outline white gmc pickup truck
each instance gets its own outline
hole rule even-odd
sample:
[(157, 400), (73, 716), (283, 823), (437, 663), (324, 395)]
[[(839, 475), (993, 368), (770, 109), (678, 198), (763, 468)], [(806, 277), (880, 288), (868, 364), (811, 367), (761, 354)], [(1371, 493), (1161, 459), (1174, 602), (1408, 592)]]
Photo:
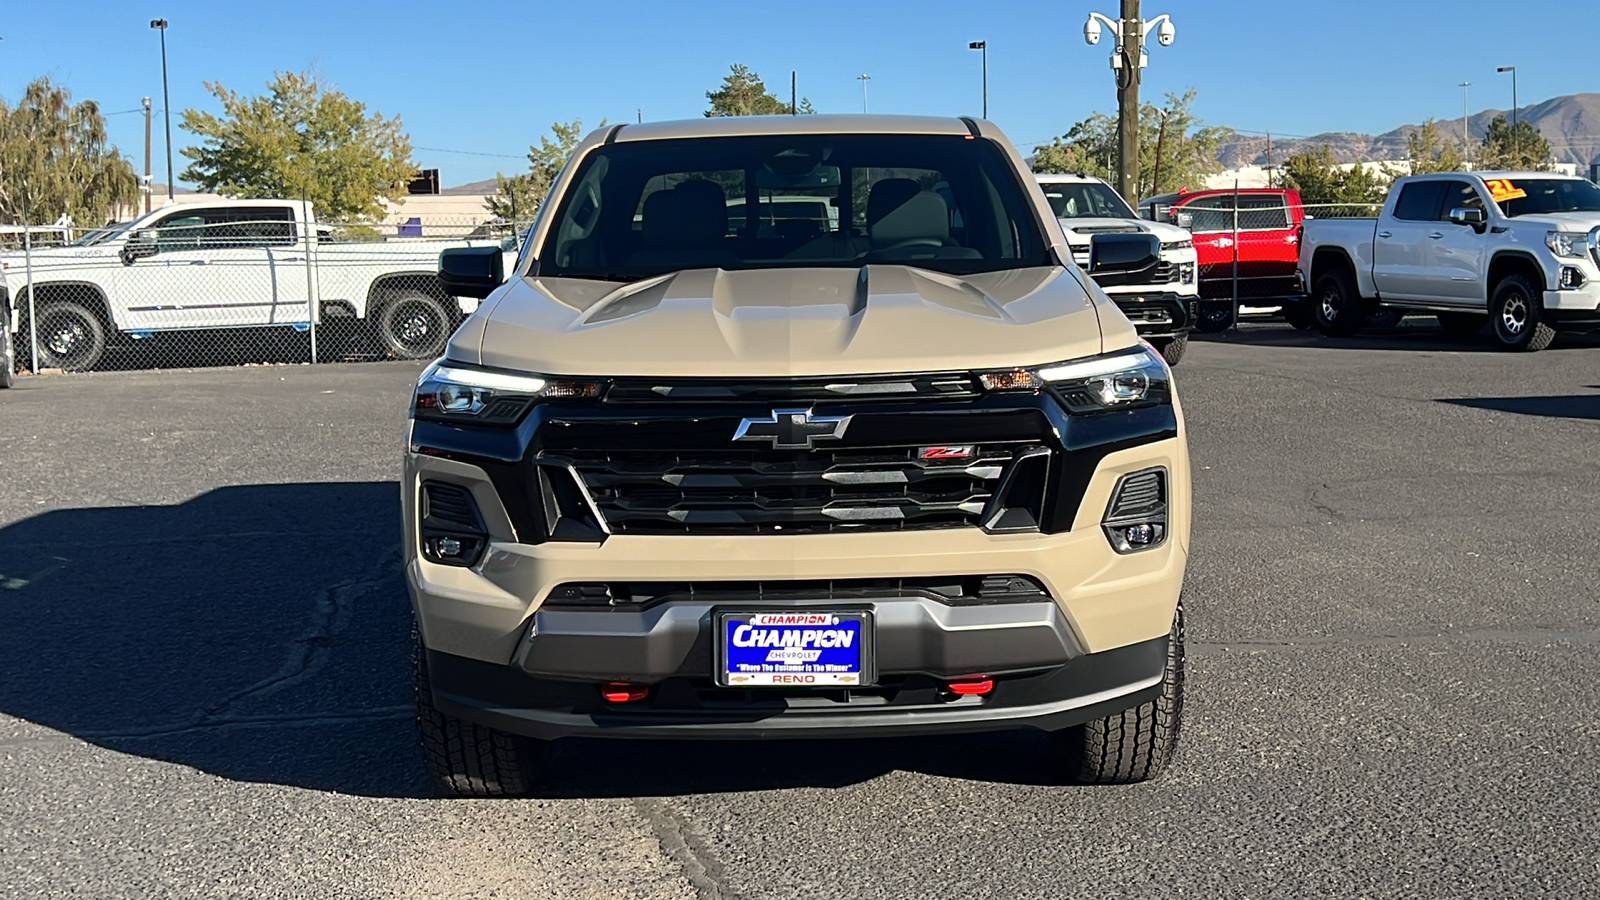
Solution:
[(1433, 313), (1448, 332), (1471, 335), (1490, 323), (1495, 337), (1508, 350), (1542, 350), (1550, 344), (1558, 330), (1584, 331), (1600, 328), (1600, 187), (1583, 179), (1538, 172), (1452, 172), (1403, 177), (1392, 187), (1378, 218), (1305, 220), (1298, 272), (1310, 289), (1318, 327), (1328, 335), (1352, 335), (1362, 326), (1365, 315), (1382, 308)]
[(111, 342), (164, 332), (247, 327), (282, 327), (305, 331), (313, 321), (355, 324), (377, 351), (399, 358), (437, 357), (455, 326), (475, 309), (478, 301), (446, 294), (436, 275), (439, 255), (445, 248), (492, 244), (496, 241), (437, 240), (337, 241), (330, 226), (318, 224), (308, 203), (280, 200), (212, 200), (164, 207), (119, 227), (91, 232), (70, 245), (32, 250), (30, 261), (20, 250), (0, 254), (0, 294), (13, 304), (11, 322), (20, 344), (29, 334), (29, 275), (35, 286), (31, 313), (38, 319), (38, 367), (80, 371), (95, 367)]

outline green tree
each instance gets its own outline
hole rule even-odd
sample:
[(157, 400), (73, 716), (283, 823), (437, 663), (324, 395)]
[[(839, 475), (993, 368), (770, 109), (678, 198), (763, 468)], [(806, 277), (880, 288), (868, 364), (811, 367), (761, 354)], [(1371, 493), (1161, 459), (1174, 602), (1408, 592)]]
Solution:
[[(486, 207), (495, 215), (513, 222), (527, 221), (537, 212), (560, 170), (585, 133), (581, 119), (576, 119), (569, 123), (554, 122), (551, 126), (551, 136), (542, 136), (538, 145), (531, 145), (528, 155), (529, 169), (526, 173), (509, 176), (500, 173), (496, 174), (498, 193), (487, 198)], [(607, 123), (603, 118), (597, 128), (604, 128)]]
[(182, 127), (203, 138), (201, 146), (184, 148), (181, 153), (193, 161), (181, 175), (205, 189), (236, 197), (308, 198), (316, 204), (320, 215), (331, 220), (376, 218), (384, 212), (379, 198), (394, 200), (402, 196), (418, 171), (411, 159), (411, 144), (399, 118), (367, 113), (365, 105), (336, 90), (326, 89), (313, 73), (276, 73), (265, 95), (246, 96), (209, 82), (204, 85), (222, 104), (223, 116), (191, 109), (182, 113)]
[(66, 214), (77, 224), (99, 224), (111, 218), (118, 207), (135, 204), (140, 196), (138, 179), (132, 164), (122, 157), (117, 147), (107, 143), (104, 119), (95, 101), (72, 103), (70, 93), (43, 76), (27, 85), (15, 107), (0, 99), (0, 223), (21, 223), (26, 205), (30, 224), (49, 223)]
[(808, 98), (801, 98), (798, 110), (793, 110), (790, 104), (782, 101), (767, 90), (759, 75), (742, 64), (734, 64), (718, 90), (707, 92), (710, 108), (703, 114), (708, 117), (788, 114), (792, 112), (811, 115), (815, 110)]
[(1375, 204), (1382, 203), (1387, 186), (1387, 179), (1359, 164), (1347, 167), (1336, 164), (1329, 145), (1291, 155), (1284, 165), (1284, 186), (1299, 192), (1303, 203), (1310, 204)]
[(1512, 128), (1504, 114), (1495, 117), (1490, 123), (1480, 149), (1478, 167), (1486, 169), (1527, 170), (1542, 171), (1551, 168), (1551, 150), (1548, 142), (1533, 123), (1522, 119)]
[(1406, 133), (1408, 174), (1461, 171), (1466, 168), (1460, 146), (1446, 140), (1440, 135), (1435, 119), (1429, 118), (1419, 127), (1410, 130)]
[[(1222, 170), (1216, 147), (1234, 132), (1226, 127), (1205, 127), (1191, 109), (1197, 92), (1192, 89), (1181, 95), (1168, 93), (1162, 105), (1143, 103), (1139, 114), (1140, 156), (1137, 189), (1141, 197), (1199, 185), (1205, 176)], [(1113, 177), (1117, 151), (1116, 118), (1098, 112), (1075, 124), (1065, 135), (1035, 149), (1034, 171), (1048, 173), (1073, 172), (1109, 179)]]

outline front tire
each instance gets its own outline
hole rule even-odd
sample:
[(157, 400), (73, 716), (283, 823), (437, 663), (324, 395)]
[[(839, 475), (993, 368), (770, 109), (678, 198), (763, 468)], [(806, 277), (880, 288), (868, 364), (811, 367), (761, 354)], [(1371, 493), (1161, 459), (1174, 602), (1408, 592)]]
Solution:
[(1181, 728), (1185, 666), (1183, 606), (1180, 598), (1169, 635), (1167, 660), (1159, 696), (1155, 699), (1123, 712), (1052, 734), (1058, 753), (1064, 757), (1071, 780), (1081, 784), (1129, 784), (1154, 779), (1162, 773), (1176, 751)]
[(419, 637), (415, 640), (416, 716), (424, 764), (431, 779), (446, 795), (462, 797), (515, 797), (527, 794), (536, 782), (543, 763), (544, 745), (540, 742), (508, 734), (445, 714), (435, 707), (425, 652)]
[(105, 328), (99, 317), (87, 307), (74, 302), (54, 302), (43, 305), (38, 311), (37, 334), (39, 358), (34, 366), (35, 371), (47, 368), (55, 368), (67, 372), (82, 372), (93, 368), (103, 356), (106, 344)]
[(384, 304), (377, 318), (378, 337), (385, 351), (397, 359), (427, 359), (441, 355), (453, 329), (450, 317), (443, 303), (436, 298), (420, 291), (405, 291)]
[(1184, 355), (1188, 342), (1188, 334), (1170, 338), (1151, 339), (1150, 343), (1162, 356), (1169, 366), (1176, 366)]
[(1336, 268), (1319, 277), (1313, 292), (1313, 310), (1317, 327), (1325, 336), (1348, 337), (1355, 335), (1363, 324), (1364, 316), (1360, 300), (1349, 272), (1344, 269)]
[(1515, 274), (1502, 279), (1496, 286), (1490, 302), (1490, 315), (1495, 336), (1505, 349), (1520, 351), (1538, 351), (1547, 348), (1554, 340), (1555, 330), (1543, 320), (1542, 293), (1525, 275)]

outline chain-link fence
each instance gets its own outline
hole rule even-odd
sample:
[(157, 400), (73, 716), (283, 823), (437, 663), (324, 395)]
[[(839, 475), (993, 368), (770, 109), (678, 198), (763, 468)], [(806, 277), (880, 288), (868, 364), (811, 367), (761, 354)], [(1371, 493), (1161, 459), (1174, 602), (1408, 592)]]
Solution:
[(509, 271), (525, 227), (517, 223), (471, 217), (412, 219), (400, 224), (317, 222), (306, 204), (295, 201), (208, 201), (173, 205), (126, 224), (95, 228), (7, 226), (0, 234), (0, 287), (10, 318), (15, 365), (19, 371), (39, 373), (135, 368), (430, 358), (439, 354), (456, 326), (476, 308), (477, 300), (449, 296), (436, 276), (439, 253), (449, 247), (495, 245), (504, 250)]
[(1297, 276), (1301, 222), (1305, 219), (1376, 216), (1381, 204), (1300, 204), (1281, 188), (1202, 191), (1154, 198), (1141, 203), (1141, 215), (1190, 230), (1198, 258), (1200, 311), (1196, 329), (1207, 333), (1226, 330), (1244, 317), (1282, 317), (1298, 328), (1309, 328), (1315, 323)]

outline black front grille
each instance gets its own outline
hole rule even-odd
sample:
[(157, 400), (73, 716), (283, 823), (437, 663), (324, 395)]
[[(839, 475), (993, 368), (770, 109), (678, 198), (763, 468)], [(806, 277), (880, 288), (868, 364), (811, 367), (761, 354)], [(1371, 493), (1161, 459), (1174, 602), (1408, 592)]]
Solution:
[(900, 578), (722, 582), (596, 582), (564, 583), (554, 588), (542, 604), (545, 609), (579, 608), (584, 609), (642, 610), (663, 602), (681, 602), (723, 604), (776, 604), (819, 601), (860, 602), (923, 598), (951, 606), (972, 606), (1049, 601), (1051, 596), (1037, 580), (1025, 575), (1003, 574), (999, 575), (959, 575)]
[(780, 403), (863, 401), (879, 402), (904, 400), (963, 399), (979, 396), (980, 392), (972, 374), (963, 372), (948, 372), (864, 377), (859, 376), (763, 379), (669, 378), (625, 378), (615, 380), (606, 390), (603, 401), (609, 404), (639, 404), (684, 403), (709, 404), (763, 402)]
[(1102, 288), (1116, 286), (1131, 286), (1153, 284), (1164, 284), (1178, 282), (1180, 277), (1179, 264), (1173, 261), (1161, 260), (1153, 267), (1136, 272), (1126, 273), (1105, 273), (1092, 275), (1093, 280)]
[(613, 534), (800, 533), (974, 527), (980, 525), (1013, 459), (1037, 445), (1008, 443), (971, 446), (970, 457), (951, 459), (922, 459), (919, 447), (795, 451), (749, 448), (664, 452), (633, 450), (580, 450), (544, 453), (541, 463), (572, 466)]

